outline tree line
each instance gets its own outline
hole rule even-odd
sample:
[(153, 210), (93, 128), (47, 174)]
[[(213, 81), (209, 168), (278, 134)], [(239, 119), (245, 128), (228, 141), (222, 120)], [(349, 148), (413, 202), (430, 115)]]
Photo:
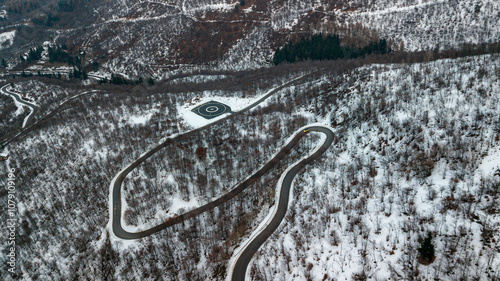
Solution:
[[(141, 76), (136, 80), (129, 80), (117, 74), (111, 74), (111, 79), (103, 78), (99, 80), (99, 84), (108, 83), (118, 85), (136, 85), (141, 84), (145, 81), (144, 80)], [(155, 84), (155, 80), (151, 77), (147, 79), (147, 83), (151, 86)]]
[[(54, 47), (48, 46), (48, 61), (52, 63), (58, 62), (62, 63), (66, 63), (73, 66), (80, 67), (82, 63), (85, 52), (80, 55), (72, 56), (66, 50), (65, 52), (66, 46), (58, 46)], [(20, 59), (22, 63), (30, 63), (38, 61), (42, 58), (42, 54), (44, 49), (43, 46), (36, 46), (38, 47), (31, 48), (26, 55), (20, 55)]]
[(38, 46), (30, 49), (26, 57), (22, 55), (20, 55), (20, 59), (23, 64), (25, 63), (29, 63), (34, 62), (42, 58), (43, 47), (42, 46)]
[(362, 48), (351, 46), (341, 45), (339, 36), (335, 34), (325, 36), (321, 33), (308, 38), (302, 37), (299, 42), (295, 43), (291, 41), (276, 50), (273, 59), (275, 66), (284, 62), (293, 63), (298, 61), (311, 60), (333, 60), (343, 58), (356, 58), (371, 54), (385, 54), (391, 52), (391, 49), (389, 48), (385, 39), (369, 43), (368, 45)]
[(48, 54), (49, 62), (56, 62), (67, 63), (67, 64), (75, 66), (80, 67), (84, 56), (85, 56), (85, 52), (81, 56), (79, 55), (73, 56), (64, 50), (66, 46), (62, 46), (50, 47), (49, 45), (48, 50)]

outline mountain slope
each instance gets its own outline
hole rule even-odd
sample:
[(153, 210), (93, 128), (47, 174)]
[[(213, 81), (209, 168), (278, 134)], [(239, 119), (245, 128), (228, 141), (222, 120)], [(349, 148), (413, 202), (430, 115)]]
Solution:
[[(493, 0), (471, 1), (421, 1), (417, 2), (399, 1), (323, 1), (285, 0), (264, 1), (260, 0), (238, 1), (149, 1), (135, 0), (121, 1), (99, 0), (81, 3), (75, 0), (75, 8), (70, 12), (59, 12), (59, 20), (48, 26), (41, 24), (31, 24), (38, 14), (51, 15), (46, 5), (28, 14), (16, 15), (21, 23), (13, 45), (0, 52), (16, 60), (19, 53), (28, 49), (33, 44), (51, 40), (68, 45), (74, 53), (85, 49), (87, 63), (97, 62), (104, 72), (122, 73), (130, 77), (151, 76), (162, 78), (168, 76), (171, 70), (190, 70), (198, 68), (245, 69), (266, 66), (270, 64), (274, 50), (288, 40), (318, 32), (338, 32), (343, 37), (355, 37), (358, 45), (377, 35), (391, 40), (395, 48), (405, 47), (409, 51), (456, 47), (466, 43), (498, 42), (500, 37), (498, 25), (500, 19), (498, 2)], [(32, 33), (37, 33), (39, 37), (33, 37)]]
[[(254, 280), (272, 280), (284, 277), (296, 280), (363, 277), (400, 279), (415, 276), (438, 277), (443, 280), (456, 280), (467, 274), (486, 280), (498, 278), (500, 259), (498, 252), (498, 150), (500, 146), (498, 55), (485, 55), (413, 64), (369, 65), (338, 75), (325, 72), (279, 92), (262, 106), (225, 124), (219, 125), (194, 138), (166, 148), (126, 182), (129, 222), (135, 226), (157, 220), (170, 211), (182, 211), (168, 200), (173, 193), (184, 201), (205, 202), (257, 168), (298, 128), (313, 122), (321, 122), (336, 129), (337, 140), (323, 157), (305, 169), (294, 184), (293, 201), (285, 222), (256, 255), (249, 271)], [(274, 188), (280, 173), (314, 146), (315, 139), (307, 140), (270, 174), (229, 203), (141, 240), (130, 242), (109, 238), (108, 186), (116, 173), (166, 136), (190, 129), (177, 109), (199, 97), (200, 91), (178, 92), (138, 88), (82, 96), (36, 130), (9, 145), (10, 158), (0, 169), (4, 175), (9, 167), (16, 167), (16, 195), (19, 200), (18, 267), (23, 280), (49, 280), (73, 278), (139, 280), (146, 278), (168, 280), (224, 280), (227, 263), (234, 251), (268, 213), (274, 199)], [(205, 90), (203, 96), (240, 97), (255, 96), (283, 82), (268, 74), (256, 92), (248, 92), (245, 83), (233, 80), (237, 90)], [(425, 267), (417, 262), (419, 240), (431, 232), (436, 250), (436, 261)], [(25, 82), (16, 84), (18, 90), (52, 86)], [(195, 153), (199, 147), (207, 148), (206, 158), (202, 159)], [(2, 262), (1, 276), (7, 278), (6, 262)], [(68, 96), (61, 87), (56, 87), (58, 95)], [(226, 78), (217, 78), (219, 88)], [(0, 241), (7, 241), (3, 231)], [(2, 220), (8, 212), (0, 212)]]

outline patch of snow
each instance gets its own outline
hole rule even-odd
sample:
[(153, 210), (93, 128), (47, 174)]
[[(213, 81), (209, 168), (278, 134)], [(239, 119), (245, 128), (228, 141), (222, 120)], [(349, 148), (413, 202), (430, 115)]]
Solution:
[(179, 195), (172, 199), (172, 204), (168, 213), (172, 215), (179, 213), (183, 213), (185, 209), (186, 210), (199, 206), (199, 204), (196, 198), (195, 197), (191, 197), (189, 201), (187, 201), (183, 200)]
[(142, 124), (144, 124), (151, 118), (153, 114), (151, 113), (147, 113), (149, 114), (141, 115), (136, 115), (130, 116), (130, 118), (128, 122), (133, 125)]
[(8, 47), (12, 45), (16, 33), (16, 30), (0, 33), (0, 50)]
[(9, 155), (9, 150), (7, 148), (6, 146), (2, 152), (0, 152), (0, 156), (1, 156), (5, 157)]
[(496, 147), (498, 148), (492, 149), (490, 150), (490, 154), (484, 158), (480, 165), (479, 164), (478, 171), (481, 173), (485, 176), (490, 176), (495, 173), (495, 172), (500, 170), (500, 147)]
[(15, 116), (18, 116), (24, 112), (24, 108), (23, 104), (19, 102), (15, 99), (13, 99), (14, 102), (17, 108), (17, 109), (14, 113)]
[(218, 3), (219, 4), (214, 4), (204, 5), (200, 7), (194, 7), (188, 10), (187, 11), (183, 5), (183, 12), (184, 12), (188, 14), (191, 14), (195, 12), (202, 11), (213, 11), (228, 12), (234, 10), (235, 6), (235, 4)]
[(407, 111), (399, 111), (395, 113), (395, 116), (398, 121), (402, 122), (406, 120), (411, 117)]
[[(393, 13), (398, 12), (410, 12), (416, 9), (434, 5), (439, 4), (443, 4), (449, 1), (439, 0), (441, 1), (433, 1), (425, 3), (419, 3), (414, 5), (402, 6), (394, 6), (386, 8), (386, 9), (374, 11), (364, 12), (358, 13), (361, 15), (381, 15)], [(400, 5), (405, 3), (399, 3)]]
[(189, 125), (194, 128), (197, 128), (211, 123), (227, 116), (229, 114), (223, 114), (215, 118), (211, 119), (206, 119), (202, 117), (191, 111), (193, 109), (201, 105), (210, 101), (216, 101), (224, 104), (229, 106), (233, 112), (238, 111), (253, 103), (251, 102), (260, 99), (258, 98), (239, 98), (231, 97), (213, 96), (208, 92), (204, 92), (205, 97), (198, 98), (194, 101), (187, 102), (187, 103), (181, 106), (177, 105), (177, 110), (181, 118)]

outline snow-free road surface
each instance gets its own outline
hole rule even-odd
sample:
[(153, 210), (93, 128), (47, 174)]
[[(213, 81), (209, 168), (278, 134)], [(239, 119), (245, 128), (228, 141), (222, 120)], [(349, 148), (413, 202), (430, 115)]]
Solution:
[(288, 82), (271, 90), (256, 101), (250, 105), (237, 112), (232, 112), (228, 115), (209, 124), (170, 138), (144, 154), (116, 175), (110, 186), (110, 216), (112, 233), (117, 237), (123, 239), (138, 239), (151, 235), (168, 227), (212, 209), (232, 199), (253, 183), (267, 173), (297, 145), (301, 138), (311, 131), (323, 133), (327, 136), (322, 145), (317, 148), (312, 154), (296, 163), (285, 172), (284, 178), (280, 179), (281, 186), (277, 206), (274, 210), (273, 216), (262, 231), (246, 245), (237, 255), (235, 264), (230, 266), (230, 270), (228, 274), (232, 274), (232, 280), (244, 280), (249, 262), (256, 251), (278, 227), (286, 213), (288, 205), (291, 186), (293, 179), (300, 169), (322, 155), (326, 151), (333, 141), (334, 137), (333, 131), (329, 127), (312, 125), (306, 128), (301, 128), (281, 149), (278, 153), (261, 168), (249, 177), (237, 184), (227, 193), (215, 200), (178, 216), (172, 218), (154, 227), (137, 232), (129, 232), (122, 227), (122, 203), (121, 192), (123, 181), (130, 172), (154, 154), (166, 146), (187, 138), (202, 130), (243, 113), (256, 106), (275, 93), (286, 87), (311, 75), (312, 73)]
[[(110, 184), (110, 216), (112, 232), (116, 237), (123, 239), (139, 239), (150, 235), (202, 213), (230, 200), (262, 176), (282, 159), (291, 149), (295, 145), (292, 141), (287, 145), (272, 159), (261, 169), (245, 180), (239, 183), (228, 193), (212, 202), (173, 218), (151, 228), (137, 232), (130, 232), (124, 229), (122, 225), (122, 202), (121, 193), (122, 185), (124, 180), (130, 172), (154, 154), (163, 148), (176, 142), (190, 137), (203, 130), (232, 118), (249, 110), (255, 107), (274, 94), (286, 87), (304, 79), (314, 74), (314, 72), (289, 81), (269, 91), (264, 95), (253, 103), (239, 111), (233, 112), (226, 116), (211, 123), (167, 139), (162, 143), (156, 146), (141, 156), (118, 173)], [(295, 143), (299, 140), (302, 134), (299, 134)]]
[[(330, 128), (322, 126), (308, 126), (306, 130), (324, 133), (326, 138), (321, 146), (309, 156), (301, 160), (294, 165), (287, 169), (280, 182), (282, 186), (278, 186), (279, 190), (279, 198), (272, 217), (270, 221), (266, 224), (264, 229), (259, 232), (255, 238), (251, 239), (249, 243), (237, 254), (236, 262), (232, 268), (232, 272), (231, 281), (241, 281), (245, 280), (246, 273), (248, 265), (253, 256), (264, 242), (267, 240), (278, 227), (286, 214), (288, 208), (290, 191), (293, 180), (299, 171), (305, 166), (322, 155), (330, 146), (334, 139), (334, 133)], [(296, 144), (305, 133), (304, 131), (298, 133), (291, 143)]]

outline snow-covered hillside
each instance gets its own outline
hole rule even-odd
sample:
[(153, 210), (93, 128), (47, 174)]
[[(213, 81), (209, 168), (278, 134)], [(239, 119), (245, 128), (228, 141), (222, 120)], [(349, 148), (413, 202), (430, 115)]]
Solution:
[[(466, 276), (484, 280), (499, 279), (498, 228), (500, 224), (497, 207), (499, 194), (498, 159), (500, 145), (499, 56), (495, 54), (414, 64), (368, 65), (339, 75), (328, 74), (328, 69), (294, 86), (284, 88), (261, 106), (164, 149), (131, 174), (125, 184), (128, 224), (137, 227), (153, 223), (219, 195), (267, 161), (291, 134), (303, 125), (316, 122), (332, 126), (336, 131), (336, 139), (331, 148), (296, 178), (291, 207), (281, 227), (263, 246), (250, 265), (251, 280), (321, 280), (367, 278), (375, 280), (419, 278), (453, 280)], [(234, 251), (250, 234), (267, 214), (274, 201), (275, 185), (282, 171), (316, 145), (313, 134), (271, 172), (231, 201), (199, 216), (137, 241), (125, 241), (109, 237), (108, 193), (110, 183), (116, 173), (167, 136), (188, 130), (190, 125), (182, 121), (177, 108), (200, 97), (199, 86), (205, 89), (204, 95), (251, 98), (302, 74), (289, 72), (285, 75), (265, 75), (256, 79), (250, 72), (240, 77), (211, 77), (200, 84), (178, 81), (155, 87), (111, 88), (106, 92), (81, 96), (48, 121), (7, 146), (10, 159), (0, 165), (0, 173), (4, 175), (9, 167), (15, 167), (19, 215), (17, 264), (23, 280), (89, 279), (94, 280), (224, 280), (228, 263)], [(426, 267), (417, 262), (419, 242), (430, 231), (436, 251), (436, 260)], [(54, 88), (41, 81), (16, 83), (18, 91)], [(8, 281), (4, 252), (0, 257), (0, 277)], [(73, 95), (73, 89), (57, 86), (57, 96)], [(5, 246), (5, 232), (0, 233), (0, 245)], [(337, 71), (336, 62), (331, 64), (331, 71)], [(0, 212), (0, 219), (4, 220), (7, 212)]]
[[(227, 69), (231, 70), (252, 69), (270, 65), (274, 51), (288, 40), (318, 32), (340, 33), (342, 37), (371, 38), (378, 36), (391, 40), (395, 49), (403, 48), (410, 51), (456, 48), (464, 44), (474, 44), (496, 42), (500, 41), (500, 4), (494, 0), (466, 0), (462, 1), (446, 0), (405, 1), (399, 0), (370, 1), (352, 0), (335, 1), (275, 0), (271, 1), (257, 0), (239, 1), (217, 0), (200, 0), (180, 1), (168, 0), (154, 1), (132, 0), (122, 1), (100, 0), (94, 3), (83, 2), (71, 13), (61, 13), (61, 19), (52, 27), (21, 25), (11, 45), (5, 44), (5, 52), (0, 49), (0, 56), (6, 54), (12, 63), (18, 59), (20, 53), (28, 51), (30, 47), (50, 40), (68, 46), (75, 55), (82, 50), (86, 52), (85, 63), (98, 65), (100, 73), (120, 73), (130, 78), (153, 77), (157, 80), (166, 78), (174, 72), (201, 69)], [(12, 34), (12, 28), (6, 28), (2, 34)], [(31, 38), (33, 33), (37, 33), (37, 39)], [(47, 14), (47, 10), (41, 9), (41, 14)]]
[[(254, 280), (363, 280), (363, 276), (371, 280), (407, 280), (418, 277), (425, 279), (457, 280), (471, 277), (478, 280), (492, 280), (497, 279), (500, 262), (498, 251), (498, 229), (500, 222), (497, 209), (500, 178), (500, 163), (497, 158), (500, 147), (500, 108), (499, 57), (495, 55), (443, 61), (412, 65), (373, 66), (361, 68), (350, 74), (337, 78), (325, 78), (333, 89), (307, 100), (316, 107), (326, 108), (326, 122), (337, 126), (339, 138), (335, 146), (327, 152), (323, 159), (308, 169), (296, 182), (293, 201), (286, 222), (258, 253), (251, 270)], [(437, 259), (427, 267), (417, 262), (417, 249), (428, 232), (432, 233)]]
[(425, 50), (431, 50), (438, 47), (443, 49), (456, 47), (462, 44), (474, 44), (498, 41), (500, 37), (500, 31), (498, 27), (500, 23), (500, 3), (494, 0), (476, 1), (434, 0), (430, 1), (394, 1), (378, 1), (367, 9), (363, 8), (351, 14), (350, 21), (364, 24), (377, 30), (382, 37), (393, 39), (398, 44), (403, 43), (406, 50), (412, 51)]

